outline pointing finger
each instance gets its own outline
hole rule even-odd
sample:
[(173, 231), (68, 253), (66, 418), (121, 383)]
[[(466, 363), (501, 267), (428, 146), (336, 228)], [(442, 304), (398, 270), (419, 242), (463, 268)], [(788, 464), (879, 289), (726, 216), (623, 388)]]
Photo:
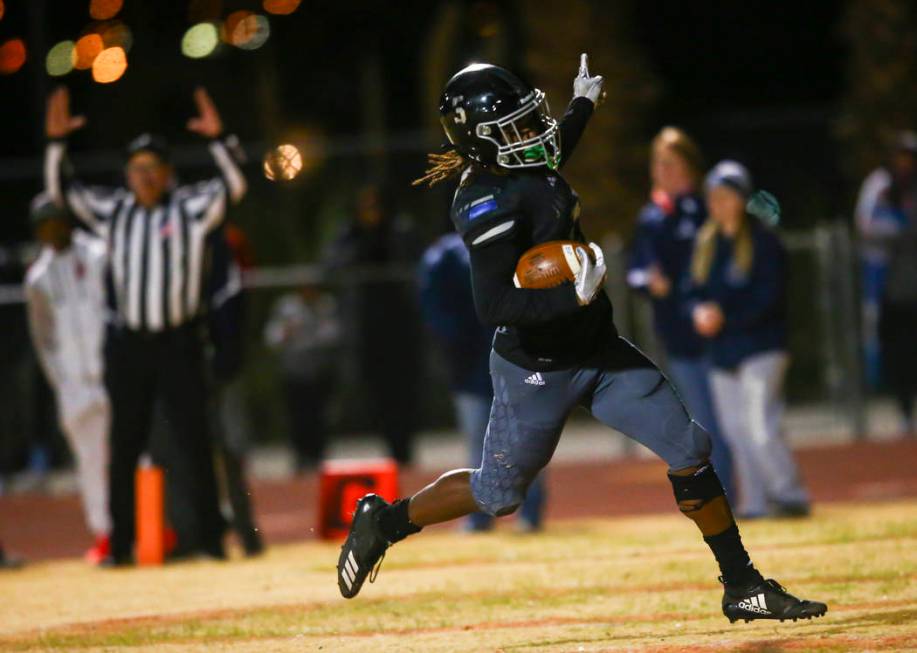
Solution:
[(596, 267), (602, 267), (605, 265), (604, 254), (600, 247), (595, 243), (589, 243), (589, 246), (593, 252), (595, 256), (596, 262)]
[(588, 62), (588, 56), (585, 52), (580, 55), (580, 63), (578, 75), (580, 77), (589, 77)]

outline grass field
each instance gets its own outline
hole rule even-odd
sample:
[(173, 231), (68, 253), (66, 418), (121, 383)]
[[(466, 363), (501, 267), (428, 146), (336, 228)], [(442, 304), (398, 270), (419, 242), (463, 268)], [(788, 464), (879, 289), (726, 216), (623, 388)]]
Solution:
[(0, 575), (0, 651), (106, 651), (128, 646), (133, 651), (423, 651), (696, 651), (733, 650), (747, 652), (812, 651), (917, 651), (917, 501), (874, 504), (836, 504), (822, 509), (810, 520), (745, 524), (744, 537), (760, 568), (799, 594), (827, 601), (829, 614), (813, 622), (730, 624), (719, 612), (720, 594), (712, 558), (690, 523), (678, 515), (553, 523), (546, 533), (527, 537), (509, 532), (470, 537), (442, 530), (414, 537), (389, 552), (377, 581), (351, 602), (338, 597), (334, 573), (337, 546), (319, 543), (275, 547), (265, 558), (224, 563), (198, 562), (152, 569), (94, 571), (79, 562), (51, 562)]

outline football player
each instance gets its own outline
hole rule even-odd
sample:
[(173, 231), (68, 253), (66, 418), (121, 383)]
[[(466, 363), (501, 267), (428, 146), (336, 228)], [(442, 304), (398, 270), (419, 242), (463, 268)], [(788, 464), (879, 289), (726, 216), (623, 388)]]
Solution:
[[(725, 589), (722, 607), (728, 619), (797, 619), (823, 615), (828, 608), (823, 603), (797, 599), (773, 580), (765, 580), (748, 558), (720, 482), (710, 462), (710, 437), (688, 414), (669, 382), (652, 362), (615, 332), (610, 301), (602, 289), (606, 269), (600, 247), (585, 240), (578, 223), (579, 199), (557, 170), (568, 161), (602, 93), (603, 77), (590, 75), (585, 54), (573, 84), (574, 96), (560, 124), (550, 116), (544, 94), (502, 67), (473, 63), (449, 79), (440, 102), (441, 121), (452, 149), (431, 157), (432, 168), (419, 182), (435, 183), (454, 176), (461, 176), (450, 213), (470, 252), (474, 298), (481, 321), (497, 327), (490, 360), (494, 397), (480, 468), (451, 470), (413, 496), (390, 504), (372, 493), (360, 499), (338, 562), (338, 585), (344, 598), (356, 597), (367, 577), (372, 581), (387, 547), (427, 526), (480, 511), (497, 516), (512, 513), (523, 500), (527, 486), (551, 459), (569, 412), (581, 405), (605, 424), (642, 443), (666, 461), (676, 501), (681, 511), (696, 523), (719, 564)], [(574, 282), (547, 289), (518, 289), (512, 282), (517, 261), (531, 246), (553, 240), (575, 240), (584, 244), (577, 252), (580, 268)]]

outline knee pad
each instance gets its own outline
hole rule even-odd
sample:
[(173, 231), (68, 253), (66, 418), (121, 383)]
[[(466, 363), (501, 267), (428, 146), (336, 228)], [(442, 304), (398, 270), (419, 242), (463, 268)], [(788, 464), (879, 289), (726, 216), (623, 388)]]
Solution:
[(500, 505), (491, 511), (487, 512), (494, 517), (500, 517), (512, 514), (520, 507), (521, 501)]
[(508, 487), (498, 481), (489, 483), (482, 479), (481, 470), (472, 471), (471, 482), (472, 496), (482, 512), (495, 517), (505, 516), (515, 512), (522, 503), (525, 496), (525, 488), (517, 488), (514, 483)]
[(708, 462), (691, 475), (683, 476), (668, 473), (669, 480), (672, 484), (675, 498), (681, 511), (685, 513), (692, 512), (699, 510), (708, 502), (718, 497), (725, 495), (722, 485), (712, 466)]

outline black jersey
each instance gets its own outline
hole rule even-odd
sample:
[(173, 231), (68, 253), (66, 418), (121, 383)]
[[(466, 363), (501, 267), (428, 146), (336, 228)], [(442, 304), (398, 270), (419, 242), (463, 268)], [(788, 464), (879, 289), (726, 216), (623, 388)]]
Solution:
[[(481, 320), (497, 327), (494, 349), (509, 361), (533, 371), (549, 371), (578, 365), (616, 335), (610, 301), (603, 291), (587, 307), (579, 306), (574, 287), (569, 283), (550, 289), (521, 289), (514, 286), (513, 280), (516, 264), (523, 253), (535, 245), (552, 240), (574, 240), (586, 243), (577, 221), (580, 209), (578, 196), (558, 173), (546, 167), (508, 171), (490, 171), (476, 166), (466, 170), (453, 202), (450, 216), (470, 251), (475, 304)], [(567, 160), (592, 112), (592, 101), (578, 97), (572, 101), (561, 123), (561, 163)]]

